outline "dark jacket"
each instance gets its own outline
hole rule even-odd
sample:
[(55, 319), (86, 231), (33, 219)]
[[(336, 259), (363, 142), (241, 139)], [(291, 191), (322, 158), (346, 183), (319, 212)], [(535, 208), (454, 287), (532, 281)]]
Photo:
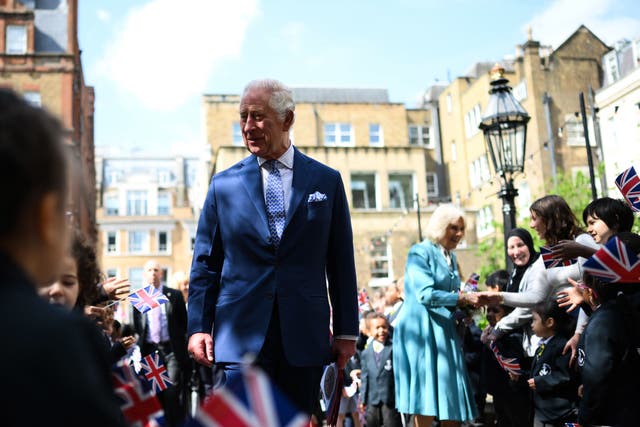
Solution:
[(514, 393), (523, 393), (529, 395), (529, 388), (526, 381), (529, 376), (529, 361), (524, 352), (522, 345), (522, 333), (518, 330), (513, 332), (509, 332), (497, 339), (495, 343), (500, 354), (505, 358), (516, 358), (522, 369), (522, 373), (518, 381), (511, 381), (508, 374), (499, 364), (492, 350), (488, 346), (483, 345), (481, 360), (482, 365), (481, 370), (481, 381), (486, 388), (486, 392), (494, 396), (510, 395)]
[(592, 425), (637, 426), (640, 421), (640, 389), (636, 381), (640, 376), (640, 364), (638, 355), (629, 336), (631, 331), (638, 328), (639, 324), (627, 325), (617, 301), (608, 301), (593, 313), (581, 338), (578, 348), (578, 366), (583, 386), (583, 395), (579, 407), (578, 422), (584, 426)]
[(98, 335), (89, 320), (48, 303), (36, 295), (36, 286), (23, 271), (5, 256), (0, 254), (0, 341), (3, 346), (0, 358), (2, 390), (0, 394), (0, 409), (1, 425), (8, 427), (19, 426), (23, 427), (40, 426), (80, 427), (91, 426), (101, 427), (126, 426), (112, 387), (108, 357)]
[(534, 403), (536, 418), (543, 422), (552, 422), (563, 419), (575, 413), (576, 407), (578, 383), (575, 376), (569, 368), (570, 352), (562, 356), (567, 339), (557, 335), (549, 340), (541, 352), (539, 347), (532, 361), (531, 376), (535, 380)]
[(360, 392), (362, 400), (365, 405), (375, 405), (383, 403), (394, 408), (395, 397), (394, 378), (392, 359), (392, 344), (388, 339), (379, 355), (379, 362), (376, 364), (376, 357), (373, 348), (373, 341), (361, 354), (361, 380), (362, 380)]

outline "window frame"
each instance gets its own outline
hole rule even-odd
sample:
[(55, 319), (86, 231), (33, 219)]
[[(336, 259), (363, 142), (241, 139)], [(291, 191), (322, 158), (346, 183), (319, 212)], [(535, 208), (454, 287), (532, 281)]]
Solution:
[[(149, 244), (150, 246), (149, 230), (128, 230), (127, 235), (127, 254), (148, 254), (150, 251)], [(138, 250), (132, 250), (132, 237), (138, 234), (144, 236), (143, 240), (141, 243), (141, 248)]]
[[(353, 126), (350, 122), (328, 122), (323, 124), (323, 136), (324, 146), (337, 147), (351, 147), (355, 146), (355, 136)], [(330, 143), (327, 139), (329, 135), (333, 135), (335, 141)], [(348, 136), (349, 140), (348, 142), (343, 142), (342, 140), (344, 136)], [(348, 131), (345, 131), (341, 128), (344, 126), (348, 126)], [(329, 132), (329, 128), (333, 127), (333, 132)]]
[[(351, 205), (354, 210), (371, 211), (375, 211), (379, 210), (378, 195), (378, 178), (376, 172), (352, 172), (350, 178)], [(356, 207), (354, 195), (354, 190), (359, 191), (363, 191), (363, 199), (365, 206), (363, 207)], [(366, 180), (360, 179), (354, 179), (354, 177), (373, 177), (373, 190), (369, 191)], [(370, 198), (371, 193), (373, 196), (373, 207)], [(360, 184), (364, 184), (363, 188), (354, 188), (362, 186)]]
[[(5, 54), (10, 55), (23, 55), (27, 53), (28, 47), (28, 26), (23, 24), (8, 24), (5, 28)], [(12, 30), (16, 30), (19, 29), (23, 32), (19, 35), (21, 40), (16, 40), (21, 43), (20, 49), (12, 49), (11, 44), (17, 42), (9, 38), (15, 36), (15, 32), (11, 35)]]

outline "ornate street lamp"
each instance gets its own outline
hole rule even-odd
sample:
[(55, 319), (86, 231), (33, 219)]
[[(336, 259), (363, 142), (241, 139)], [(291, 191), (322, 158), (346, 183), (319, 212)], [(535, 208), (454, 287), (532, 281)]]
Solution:
[(503, 201), (504, 236), (506, 265), (511, 271), (512, 263), (506, 253), (507, 245), (507, 237), (510, 231), (516, 227), (516, 212), (514, 200), (518, 193), (513, 184), (513, 179), (516, 174), (524, 171), (527, 123), (531, 118), (512, 94), (511, 87), (507, 85), (508, 81), (504, 76), (505, 69), (496, 64), (491, 71), (492, 80), (489, 101), (481, 122), (479, 126), (485, 137), (486, 148), (496, 172), (502, 179), (501, 188), (498, 195)]

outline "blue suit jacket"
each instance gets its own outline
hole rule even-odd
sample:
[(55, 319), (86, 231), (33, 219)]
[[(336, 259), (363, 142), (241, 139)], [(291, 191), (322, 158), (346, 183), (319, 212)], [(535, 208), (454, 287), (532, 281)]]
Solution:
[[(188, 333), (212, 332), (215, 344), (214, 355), (216, 362), (240, 362), (245, 353), (258, 354), (263, 344), (274, 306), (278, 306), (284, 352), (290, 364), (298, 366), (319, 366), (330, 360), (330, 314), (328, 292), (332, 305), (334, 335), (358, 335), (357, 294), (350, 215), (342, 181), (338, 172), (304, 155), (295, 148), (291, 200), (281, 241), (277, 252), (270, 243), (262, 180), (257, 159), (252, 155), (213, 177), (199, 221), (190, 278), (188, 314)], [(309, 195), (317, 192), (327, 196), (323, 201), (309, 201)]]

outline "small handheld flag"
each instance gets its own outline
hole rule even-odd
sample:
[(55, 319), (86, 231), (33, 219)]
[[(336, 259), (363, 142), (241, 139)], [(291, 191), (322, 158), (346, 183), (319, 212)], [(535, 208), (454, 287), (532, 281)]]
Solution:
[(639, 213), (640, 209), (640, 180), (633, 166), (632, 166), (616, 177), (615, 181), (616, 185), (633, 210)]
[(155, 352), (144, 357), (141, 361), (141, 365), (144, 376), (148, 382), (150, 382), (152, 389), (156, 394), (168, 388), (172, 383), (168, 375), (167, 370), (163, 363), (160, 360), (158, 352)]
[(112, 376), (115, 393), (121, 401), (121, 409), (127, 422), (132, 426), (139, 427), (152, 427), (159, 426), (164, 423), (164, 415), (161, 404), (156, 396), (150, 393), (141, 380), (133, 371), (131, 367), (123, 363), (119, 363), (112, 371)]
[(366, 289), (367, 288), (362, 288), (362, 289), (358, 294), (358, 303), (359, 311), (362, 312), (366, 311), (368, 309), (369, 299)]
[(520, 364), (517, 358), (506, 358), (500, 354), (496, 344), (492, 341), (489, 346), (493, 353), (498, 363), (506, 372), (511, 373), (517, 375), (522, 375), (522, 370)]
[(610, 282), (629, 283), (640, 282), (640, 260), (636, 254), (624, 245), (624, 243), (617, 237), (613, 237), (600, 249), (585, 262), (582, 267), (584, 271), (596, 277), (605, 282)]
[(544, 265), (546, 269), (571, 265), (576, 263), (578, 259), (571, 259), (563, 260), (558, 258), (554, 258), (552, 253), (553, 251), (553, 247), (549, 247), (541, 246), (540, 249), (540, 253), (543, 260)]
[(130, 294), (129, 297), (131, 304), (143, 314), (150, 310), (160, 306), (162, 304), (169, 302), (168, 298), (159, 290), (150, 285)]
[(480, 275), (474, 272), (473, 271), (465, 283), (463, 290), (465, 292), (477, 292), (478, 284), (480, 277)]

